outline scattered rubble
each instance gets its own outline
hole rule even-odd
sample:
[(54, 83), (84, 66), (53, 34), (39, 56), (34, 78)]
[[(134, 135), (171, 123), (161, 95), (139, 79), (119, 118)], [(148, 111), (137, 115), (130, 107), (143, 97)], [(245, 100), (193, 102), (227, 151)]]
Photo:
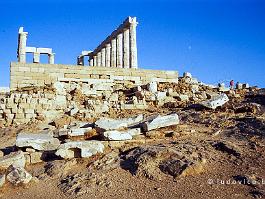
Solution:
[(7, 169), (7, 173), (6, 177), (7, 181), (8, 181), (14, 185), (18, 185), (22, 183), (22, 184), (26, 184), (30, 182), (32, 178), (32, 175), (26, 171), (23, 167), (15, 167), (12, 165)]

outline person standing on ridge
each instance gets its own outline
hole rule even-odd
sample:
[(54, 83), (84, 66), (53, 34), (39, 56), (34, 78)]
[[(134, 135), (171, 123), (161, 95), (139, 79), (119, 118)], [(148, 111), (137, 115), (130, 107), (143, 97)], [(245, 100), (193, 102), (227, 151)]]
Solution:
[(230, 83), (230, 89), (233, 90), (234, 86), (234, 80), (231, 80)]

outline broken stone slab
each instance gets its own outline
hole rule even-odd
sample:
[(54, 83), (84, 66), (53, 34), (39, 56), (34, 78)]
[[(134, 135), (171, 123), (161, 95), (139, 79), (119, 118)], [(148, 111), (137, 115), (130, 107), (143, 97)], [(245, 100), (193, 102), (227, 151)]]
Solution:
[(215, 95), (212, 99), (204, 101), (200, 103), (201, 105), (211, 109), (215, 109), (220, 106), (222, 106), (229, 101), (229, 100), (228, 96), (224, 93), (221, 94), (216, 96)]
[(139, 128), (133, 128), (135, 129), (130, 129), (123, 131), (114, 130), (110, 131), (105, 131), (103, 134), (104, 138), (107, 140), (113, 140), (117, 141), (124, 140), (130, 140), (134, 137), (132, 136), (140, 135), (141, 133), (141, 129)]
[(59, 147), (60, 143), (59, 139), (53, 137), (52, 135), (48, 134), (20, 134), (22, 133), (18, 134), (16, 141), (16, 146), (21, 147), (31, 147), (37, 150), (42, 150), (46, 151), (47, 150), (55, 150)]
[(127, 128), (127, 127), (139, 124), (143, 119), (143, 115), (141, 114), (137, 116), (136, 117), (120, 119), (102, 118), (101, 118), (95, 122), (96, 127), (97, 127), (106, 131), (107, 130), (115, 130), (123, 128)]
[(56, 152), (55, 154), (65, 159), (68, 159), (78, 157), (84, 157), (82, 158), (90, 157), (98, 153), (103, 153), (104, 149), (104, 145), (99, 141), (72, 141), (60, 145), (60, 146)]
[(143, 130), (145, 131), (149, 131), (155, 129), (162, 128), (160, 127), (165, 127), (173, 125), (175, 125), (179, 124), (179, 119), (178, 115), (174, 113), (169, 115), (163, 116), (158, 115), (158, 116), (148, 121), (143, 123), (142, 126)]
[(7, 181), (8, 181), (14, 185), (17, 185), (23, 183), (21, 184), (26, 184), (30, 182), (32, 178), (32, 175), (26, 171), (23, 167), (16, 167), (12, 165), (7, 169), (7, 173), (8, 173), (6, 176)]
[(92, 127), (88, 127), (86, 128), (77, 128), (71, 129), (68, 133), (68, 135), (73, 137), (76, 136), (84, 136), (85, 134), (86, 133), (90, 131), (92, 131)]
[(22, 151), (17, 151), (19, 152), (13, 152), (8, 155), (4, 156), (0, 158), (0, 167), (1, 169), (5, 169), (7, 168), (11, 165), (12, 165), (20, 167), (24, 167), (26, 163), (26, 160)]

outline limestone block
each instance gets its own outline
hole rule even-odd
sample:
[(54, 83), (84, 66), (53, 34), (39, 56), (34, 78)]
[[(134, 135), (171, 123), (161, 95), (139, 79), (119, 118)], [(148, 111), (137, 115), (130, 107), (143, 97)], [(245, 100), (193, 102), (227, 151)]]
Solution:
[(25, 118), (25, 114), (21, 113), (17, 113), (15, 116), (15, 119), (21, 119)]
[(61, 95), (65, 95), (66, 93), (64, 86), (64, 83), (59, 82), (55, 82), (53, 86), (55, 89), (57, 94)]
[(108, 101), (112, 102), (119, 101), (119, 97), (118, 93), (114, 93), (109, 97)]
[(180, 101), (188, 101), (189, 100), (189, 96), (187, 95), (181, 94), (177, 96), (177, 99)]
[(154, 118), (149, 119), (147, 122), (143, 123), (142, 127), (144, 131), (149, 131), (155, 129), (162, 128), (160, 127), (165, 127), (173, 125), (175, 125), (179, 124), (179, 118), (177, 114), (169, 114), (171, 115), (161, 116), (160, 115)]
[(24, 109), (24, 113), (29, 114), (34, 114), (35, 113), (34, 109)]
[(126, 128), (133, 125), (139, 124), (143, 119), (143, 115), (141, 114), (139, 115), (131, 118), (117, 119), (105, 118), (101, 118), (95, 122), (96, 127), (101, 128), (99, 129), (110, 130), (114, 130), (122, 128)]
[(113, 90), (112, 85), (113, 87), (113, 84), (107, 83), (104, 84), (102, 83), (98, 84), (95, 84), (93, 85), (93, 89), (99, 91), (112, 91)]
[(201, 102), (200, 104), (206, 107), (211, 109), (215, 109), (220, 106), (222, 106), (229, 101), (229, 100), (228, 96), (224, 93), (221, 94), (213, 97), (212, 99)]
[(67, 103), (66, 96), (62, 95), (57, 95), (55, 98), (55, 104), (62, 107), (65, 107)]
[(152, 82), (147, 85), (148, 90), (152, 93), (156, 93), (157, 91), (157, 82)]
[(17, 166), (20, 167), (24, 167), (26, 162), (24, 155), (22, 151), (17, 151), (19, 152), (13, 152), (8, 155), (4, 156), (0, 158), (0, 168), (2, 169), (6, 169), (11, 165)]
[(132, 139), (132, 135), (126, 131), (110, 130), (112, 131), (105, 131), (103, 134), (104, 138), (107, 140), (113, 140), (117, 141), (122, 140), (130, 140)]
[[(86, 158), (86, 157), (90, 157), (98, 153), (103, 153), (104, 149), (104, 145), (99, 141), (71, 141), (73, 142), (68, 142), (60, 145), (60, 146), (56, 152), (56, 155), (66, 159), (68, 159), (80, 156)], [(77, 154), (75, 153), (75, 149), (79, 149), (81, 150), (81, 154)]]
[(38, 163), (44, 161), (42, 160), (43, 152), (33, 152), (29, 154), (30, 156), (30, 163), (33, 164)]
[(85, 134), (86, 133), (90, 131), (92, 131), (92, 127), (88, 127), (86, 128), (75, 128), (71, 129), (68, 133), (68, 135), (73, 137), (76, 136), (84, 136)]
[(16, 140), (16, 146), (21, 147), (31, 147), (37, 150), (53, 150), (57, 149), (60, 144), (60, 142), (57, 138), (53, 138), (53, 136), (49, 134), (25, 134), (19, 133)]

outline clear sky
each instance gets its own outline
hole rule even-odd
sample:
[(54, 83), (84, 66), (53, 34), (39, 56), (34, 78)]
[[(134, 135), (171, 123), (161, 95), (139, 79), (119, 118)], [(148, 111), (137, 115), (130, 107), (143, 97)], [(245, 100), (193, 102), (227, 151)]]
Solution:
[[(226, 83), (231, 79), (235, 81), (245, 82), (265, 88), (265, 1), (252, 0), (230, 1), (213, 0), (203, 1), (176, 1), (164, 0), (122, 1), (48, 0), (43, 1), (31, 0), (0, 0), (0, 86), (9, 86), (9, 62), (16, 61), (17, 39), (17, 34), (19, 26), (24, 26), (24, 30), (28, 32), (28, 46), (45, 47), (51, 47), (55, 53), (55, 63), (70, 64), (75, 64), (77, 55), (83, 50), (92, 50), (112, 32), (127, 16), (136, 16), (139, 22), (137, 29), (138, 59), (140, 68), (170, 70), (178, 70), (181, 74), (186, 71), (190, 72), (201, 81), (215, 84), (222, 81)], [(41, 62), (47, 62), (47, 58), (42, 55)], [(28, 62), (32, 62), (32, 56), (28, 56)]]

